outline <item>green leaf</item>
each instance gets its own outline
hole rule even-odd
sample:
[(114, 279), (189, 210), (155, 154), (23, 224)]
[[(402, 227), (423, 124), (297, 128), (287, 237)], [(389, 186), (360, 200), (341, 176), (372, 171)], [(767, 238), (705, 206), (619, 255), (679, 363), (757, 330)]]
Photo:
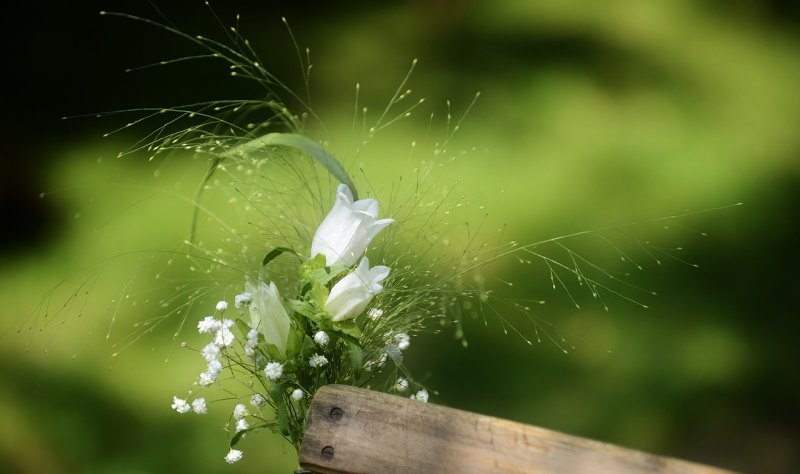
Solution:
[(291, 133), (269, 133), (237, 146), (222, 154), (223, 158), (235, 155), (244, 155), (258, 151), (266, 147), (277, 146), (283, 146), (295, 149), (310, 156), (326, 169), (331, 175), (350, 188), (355, 201), (358, 199), (357, 191), (350, 178), (341, 164), (318, 143), (303, 135)]
[(287, 436), (289, 433), (289, 415), (283, 394), (284, 390), (284, 384), (277, 384), (270, 387), (269, 390), (270, 397), (275, 404), (278, 429), (282, 435)]
[(360, 378), (362, 372), (363, 366), (363, 350), (360, 345), (349, 340), (345, 339), (348, 346), (353, 372), (356, 379)]
[(278, 256), (284, 253), (289, 253), (293, 255), (297, 256), (297, 254), (293, 249), (285, 247), (277, 247), (269, 252), (264, 258), (262, 262), (262, 266), (265, 266)]
[(265, 343), (264, 346), (266, 351), (269, 358), (275, 361), (283, 361), (284, 357), (276, 345), (268, 343)]
[(361, 331), (353, 320), (347, 320), (346, 321), (334, 322), (332, 326), (333, 326), (334, 330), (338, 331), (353, 337), (357, 339), (360, 339), (362, 335)]
[(324, 308), (326, 303), (329, 296), (329, 292), (326, 287), (322, 284), (318, 282), (314, 282), (310, 294), (312, 300), (316, 302), (319, 308)]

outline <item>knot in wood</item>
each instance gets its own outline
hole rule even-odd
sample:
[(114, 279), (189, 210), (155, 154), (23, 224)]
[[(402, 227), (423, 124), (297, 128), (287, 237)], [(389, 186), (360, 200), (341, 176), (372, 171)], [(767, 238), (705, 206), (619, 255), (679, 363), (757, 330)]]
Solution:
[(331, 446), (324, 446), (321, 451), (321, 455), (323, 459), (331, 459), (334, 455), (334, 448)]
[(336, 422), (340, 420), (343, 416), (344, 412), (341, 408), (337, 407), (332, 407), (329, 413), (329, 416), (330, 420)]

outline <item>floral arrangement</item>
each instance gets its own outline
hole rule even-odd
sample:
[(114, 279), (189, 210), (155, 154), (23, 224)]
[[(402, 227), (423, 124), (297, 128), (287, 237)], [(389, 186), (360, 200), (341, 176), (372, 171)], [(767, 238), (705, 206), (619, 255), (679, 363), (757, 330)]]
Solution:
[[(566, 353), (568, 349), (531, 307), (544, 301), (505, 300), (493, 292), (482, 273), (489, 263), (511, 257), (526, 265), (537, 262), (555, 290), (561, 290), (576, 307), (580, 290), (607, 310), (607, 294), (647, 307), (628, 291), (655, 294), (630, 283), (628, 273), (613, 270), (581, 255), (571, 244), (581, 239), (602, 245), (625, 264), (642, 270), (641, 257), (658, 263), (666, 257), (681, 261), (677, 248), (668, 248), (637, 237), (633, 225), (596, 229), (524, 244), (483, 239), (471, 230), (456, 251), (447, 235), (448, 215), (464, 204), (452, 186), (425, 182), (438, 166), (432, 161), (416, 170), (416, 181), (405, 189), (399, 183), (375, 187), (365, 178), (370, 197), (360, 197), (355, 183), (314, 126), (315, 113), (304, 100), (271, 73), (235, 27), (232, 44), (184, 33), (172, 27), (128, 15), (104, 12), (161, 27), (203, 48), (203, 56), (227, 63), (233, 77), (253, 81), (265, 90), (263, 98), (215, 101), (176, 107), (134, 110), (141, 116), (120, 129), (156, 120), (155, 130), (119, 156), (147, 151), (151, 160), (168, 153), (204, 159), (208, 168), (191, 200), (193, 212), (190, 234), (181, 251), (159, 252), (157, 257), (167, 259), (155, 274), (156, 287), (168, 285), (179, 295), (160, 300), (164, 314), (141, 325), (120, 345), (114, 355), (171, 318), (179, 317), (179, 326), (195, 327), (201, 341), (181, 344), (197, 353), (198, 370), (185, 394), (173, 395), (171, 407), (178, 413), (206, 414), (210, 410), (228, 410), (229, 450), (224, 460), (234, 464), (246, 454), (236, 446), (242, 438), (265, 429), (283, 437), (299, 451), (311, 398), (320, 387), (332, 383), (354, 385), (398, 394), (426, 403), (434, 393), (410, 373), (403, 360), (415, 335), (449, 326), (466, 347), (461, 322), (464, 315), (497, 317), (504, 332), (514, 332), (530, 344), (549, 338)], [(355, 154), (386, 126), (409, 116), (424, 100), (403, 106), (410, 98), (406, 76), (375, 123), (367, 128)], [(691, 212), (638, 223), (661, 228)], [(434, 143), (431, 155), (440, 158), (449, 154), (447, 139)], [(519, 328), (512, 320), (512, 313), (532, 324), (532, 329)], [(311, 60), (300, 58), (307, 83)], [(186, 268), (175, 270), (177, 258), (186, 259)], [(128, 299), (126, 293), (115, 302), (119, 306)], [(366, 122), (366, 109), (359, 118)]]

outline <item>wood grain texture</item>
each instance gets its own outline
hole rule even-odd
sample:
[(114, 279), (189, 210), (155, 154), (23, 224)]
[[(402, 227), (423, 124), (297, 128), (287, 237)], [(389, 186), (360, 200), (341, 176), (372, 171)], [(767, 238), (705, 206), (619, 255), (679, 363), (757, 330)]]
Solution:
[(301, 466), (314, 472), (325, 473), (530, 473), (605, 473), (721, 474), (729, 471), (669, 458), (657, 456), (531, 426), (348, 386), (330, 385), (319, 389), (312, 402), (300, 456)]

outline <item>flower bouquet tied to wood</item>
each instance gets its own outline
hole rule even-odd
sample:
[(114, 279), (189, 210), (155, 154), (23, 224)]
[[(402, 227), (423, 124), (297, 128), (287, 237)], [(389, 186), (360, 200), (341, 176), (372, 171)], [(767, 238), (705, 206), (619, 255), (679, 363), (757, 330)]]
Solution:
[[(116, 343), (114, 355), (171, 321), (177, 322), (171, 340), (196, 353), (197, 372), (186, 375), (186, 392), (172, 395), (171, 408), (179, 414), (225, 412), (229, 447), (223, 461), (234, 464), (247, 456), (241, 440), (262, 430), (284, 437), (299, 453), (312, 396), (325, 384), (344, 384), (397, 394), (424, 403), (437, 394), (411, 372), (404, 362), (417, 335), (451, 330), (465, 347), (463, 319), (496, 320), (503, 331), (518, 334), (528, 345), (547, 340), (566, 353), (571, 348), (555, 326), (543, 320), (536, 308), (545, 302), (539, 298), (505, 298), (492, 284), (499, 280), (501, 289), (513, 285), (488, 272), (489, 264), (510, 259), (538, 273), (568, 303), (580, 308), (582, 298), (607, 309), (606, 298), (613, 297), (645, 307), (638, 296), (655, 294), (632, 283), (630, 268), (641, 270), (646, 260), (660, 264), (665, 257), (683, 262), (678, 247), (668, 247), (641, 236), (647, 227), (662, 229), (690, 212), (627, 225), (606, 227), (525, 243), (505, 240), (503, 226), (486, 238), (483, 227), (461, 223), (453, 215), (470, 204), (446, 167), (464, 154), (447, 148), (461, 121), (453, 121), (448, 101), (445, 137), (430, 142), (430, 158), (415, 161), (410, 178), (399, 176), (392, 182), (374, 182), (363, 168), (356, 176), (354, 160), (369, 159), (367, 145), (388, 126), (408, 118), (425, 101), (412, 99), (407, 85), (415, 60), (384, 109), (372, 115), (356, 101), (354, 125), (361, 124), (361, 135), (352, 150), (336, 154), (326, 127), (305, 99), (272, 74), (236, 27), (226, 29), (227, 41), (189, 35), (172, 26), (129, 15), (103, 12), (107, 15), (137, 20), (179, 36), (201, 49), (199, 56), (159, 62), (160, 66), (200, 58), (224, 62), (235, 80), (247, 80), (261, 91), (254, 99), (217, 100), (163, 108), (141, 108), (98, 115), (110, 121), (123, 114), (138, 114), (118, 130), (155, 122), (153, 129), (119, 156), (145, 153), (162, 168), (175, 161), (204, 169), (191, 195), (174, 188), (162, 193), (189, 205), (190, 225), (174, 249), (132, 252), (140, 269), (124, 283), (121, 294), (112, 301), (107, 340), (127, 309), (145, 319), (132, 324), (132, 332)], [(67, 298), (64, 313), (77, 305), (99, 277), (93, 272)], [(310, 53), (298, 54), (306, 85), (311, 71)], [(596, 248), (611, 254), (614, 264), (584, 255)], [(424, 146), (412, 141), (411, 152)]]

